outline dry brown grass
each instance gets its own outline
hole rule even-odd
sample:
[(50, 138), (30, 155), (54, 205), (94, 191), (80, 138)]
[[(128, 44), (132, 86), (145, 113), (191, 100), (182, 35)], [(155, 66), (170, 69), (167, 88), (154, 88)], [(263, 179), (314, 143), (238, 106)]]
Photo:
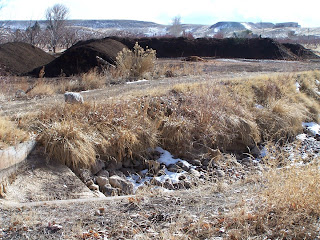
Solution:
[(29, 139), (29, 135), (18, 127), (17, 124), (4, 117), (0, 116), (0, 149), (2, 149), (8, 146), (13, 146), (17, 144), (25, 141)]
[[(213, 83), (182, 84), (173, 86), (167, 91), (162, 91), (157, 94), (144, 93), (142, 97), (132, 97), (126, 100), (102, 104), (90, 103), (81, 106), (56, 106), (50, 109), (46, 109), (38, 118), (41, 135), (40, 137), (51, 157), (57, 158), (70, 165), (76, 166), (78, 161), (81, 165), (91, 165), (97, 156), (106, 161), (114, 160), (121, 162), (126, 158), (130, 159), (145, 155), (147, 149), (158, 144), (178, 157), (193, 158), (198, 154), (211, 153), (213, 149), (218, 149), (223, 152), (235, 152), (240, 153), (247, 152), (259, 143), (266, 141), (275, 141), (286, 142), (302, 131), (302, 122), (313, 118), (320, 111), (315, 107), (312, 112), (308, 107), (311, 103), (315, 106), (319, 104), (317, 100), (301, 91), (297, 92), (295, 88), (296, 75), (281, 75), (272, 78), (264, 77), (242, 80), (232, 80), (225, 82)], [(263, 108), (256, 108), (254, 104), (261, 104)], [(311, 72), (309, 78), (314, 77)], [(300, 98), (306, 99), (303, 103)]]
[(152, 77), (156, 79), (162, 77), (170, 77), (187, 76), (191, 76), (200, 75), (204, 74), (204, 65), (206, 64), (200, 63), (187, 62), (173, 63), (166, 63), (158, 62), (155, 66), (155, 68), (152, 74)]
[(34, 86), (28, 94), (29, 97), (36, 97), (49, 96), (53, 95), (58, 92), (58, 89), (56, 85), (52, 83), (48, 83), (41, 79), (42, 80), (38, 80), (34, 85)]

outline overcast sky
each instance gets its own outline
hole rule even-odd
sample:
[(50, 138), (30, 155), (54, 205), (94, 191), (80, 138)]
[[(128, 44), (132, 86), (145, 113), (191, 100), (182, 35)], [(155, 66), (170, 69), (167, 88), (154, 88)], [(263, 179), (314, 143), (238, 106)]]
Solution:
[[(243, 21), (260, 22), (260, 21), (277, 23), (290, 21), (297, 22), (304, 27), (320, 27), (320, 0), (306, 0), (302, 1), (286, 0), (197, 0), (160, 0), (156, 1), (152, 0), (91, 0), (87, 1), (73, 0), (64, 0), (63, 4), (69, 8), (70, 12), (70, 19), (125, 19), (149, 21), (164, 24), (170, 24), (172, 18), (179, 15), (181, 18), (182, 23), (207, 24), (213, 24), (219, 21)], [(54, 0), (0, 0), (5, 3), (4, 7), (0, 10), (0, 20), (39, 20), (44, 19), (45, 11), (48, 7), (61, 2)]]

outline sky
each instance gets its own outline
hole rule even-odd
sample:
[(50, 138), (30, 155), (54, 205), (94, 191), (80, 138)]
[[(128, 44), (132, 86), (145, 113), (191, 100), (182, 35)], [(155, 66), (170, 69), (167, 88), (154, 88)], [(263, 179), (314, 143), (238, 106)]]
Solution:
[(133, 20), (150, 21), (162, 24), (170, 24), (172, 20), (175, 16), (181, 16), (181, 23), (206, 24), (211, 25), (217, 22), (222, 21), (255, 22), (271, 22), (275, 23), (282, 22), (297, 22), (303, 27), (320, 27), (320, 0), (306, 0), (302, 1), (286, 0), (241, 0), (160, 0), (156, 1), (148, 0), (92, 0), (88, 1), (70, 0), (59, 1), (55, 0), (0, 0), (4, 5), (0, 11), (0, 20), (43, 20), (44, 18), (46, 9), (57, 3), (63, 3), (70, 10), (69, 19), (126, 19)]

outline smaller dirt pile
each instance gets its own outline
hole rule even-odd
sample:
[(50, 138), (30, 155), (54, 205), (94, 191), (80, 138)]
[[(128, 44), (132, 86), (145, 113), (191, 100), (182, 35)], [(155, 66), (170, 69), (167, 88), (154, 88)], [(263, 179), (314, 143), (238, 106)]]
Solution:
[[(127, 47), (119, 42), (115, 40), (109, 39), (101, 39), (97, 40), (94, 40), (82, 41), (77, 43), (69, 49), (63, 54), (59, 57), (45, 66), (45, 72), (44, 77), (69, 76), (75, 75), (87, 72), (96, 67), (103, 65), (113, 64), (119, 51)], [(41, 70), (41, 67), (39, 67), (35, 69), (29, 74), (38, 77)]]
[(17, 42), (11, 43), (0, 44), (0, 75), (22, 75), (36, 68), (44, 65), (50, 62), (55, 59), (54, 57), (40, 49), (32, 45), (27, 43)]

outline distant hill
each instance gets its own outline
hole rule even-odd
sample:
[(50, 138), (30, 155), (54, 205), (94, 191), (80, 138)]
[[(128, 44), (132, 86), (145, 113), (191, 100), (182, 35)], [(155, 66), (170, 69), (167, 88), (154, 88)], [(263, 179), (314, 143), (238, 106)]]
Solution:
[[(311, 36), (320, 37), (320, 28), (303, 28), (296, 22), (273, 23), (269, 22), (260, 22), (256, 23), (248, 22), (238, 22), (227, 21), (223, 22), (218, 22), (212, 25), (190, 24), (182, 24), (182, 27), (185, 33), (191, 33), (195, 38), (204, 37), (213, 37), (218, 33), (223, 33), (223, 37), (243, 36), (243, 32), (249, 32), (256, 36), (275, 38), (282, 38), (302, 36)], [(87, 34), (92, 34), (96, 36), (108, 36), (112, 35), (117, 31), (122, 31), (136, 35), (153, 37), (151, 36), (162, 36), (168, 34), (170, 26), (159, 24), (153, 22), (130, 20), (69, 20), (68, 25), (78, 29)], [(18, 29), (24, 30), (28, 27), (33, 25), (36, 21), (0, 21), (0, 28), (2, 25), (2, 31), (10, 29), (14, 31)], [(38, 22), (43, 30), (46, 26), (46, 22), (42, 20)]]

